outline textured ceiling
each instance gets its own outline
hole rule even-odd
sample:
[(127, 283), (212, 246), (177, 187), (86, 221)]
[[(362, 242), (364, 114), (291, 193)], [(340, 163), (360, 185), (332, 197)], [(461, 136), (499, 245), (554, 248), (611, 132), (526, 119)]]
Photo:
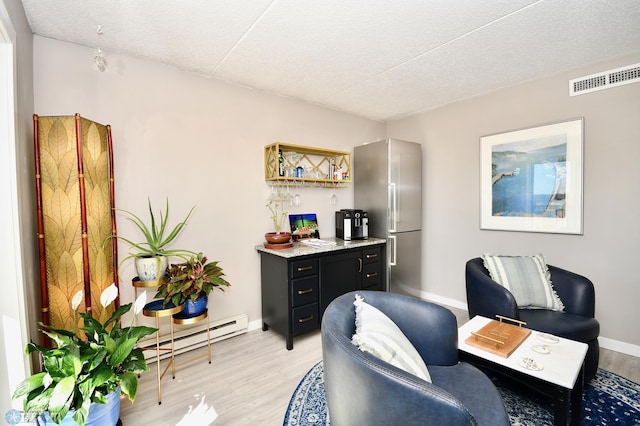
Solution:
[(167, 0), (22, 0), (32, 31), (38, 35), (94, 48), (101, 47), (108, 61), (109, 54), (118, 53), (165, 63), (207, 77), (303, 100), (377, 120), (386, 121), (575, 68), (640, 51), (640, 0), (558, 0), (554, 1), (508, 0), (350, 0), (190, 0), (186, 2)]

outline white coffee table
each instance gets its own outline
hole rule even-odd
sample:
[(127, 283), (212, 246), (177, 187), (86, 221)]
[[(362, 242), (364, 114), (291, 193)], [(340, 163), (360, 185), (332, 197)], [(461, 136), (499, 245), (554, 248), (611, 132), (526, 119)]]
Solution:
[[(582, 397), (584, 362), (585, 356), (588, 348), (587, 344), (539, 332), (534, 330), (507, 359), (477, 347), (466, 344), (465, 340), (470, 336), (472, 331), (477, 331), (488, 323), (490, 319), (480, 316), (476, 316), (458, 329), (458, 342), (461, 360), (468, 362), (474, 365), (484, 367), (515, 380), (554, 399), (554, 425), (568, 425), (570, 410), (572, 424), (580, 424), (582, 411)], [(543, 367), (538, 370), (525, 368), (521, 363), (522, 358), (529, 358), (535, 361), (537, 367)]]

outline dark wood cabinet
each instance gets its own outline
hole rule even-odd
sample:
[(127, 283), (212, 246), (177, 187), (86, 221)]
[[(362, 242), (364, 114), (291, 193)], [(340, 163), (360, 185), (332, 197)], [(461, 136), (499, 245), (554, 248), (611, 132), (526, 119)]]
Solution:
[(345, 293), (359, 289), (382, 290), (386, 288), (382, 272), (385, 259), (383, 255), (385, 244), (384, 239), (377, 242), (342, 244), (330, 249), (299, 253), (282, 251), (275, 254), (273, 250), (260, 250), (261, 262), (262, 297), (262, 310), (263, 330), (271, 329), (286, 336), (286, 349), (293, 349), (293, 336), (319, 328), (324, 311), (332, 300)]
[(379, 246), (370, 248), (363, 249), (363, 254), (362, 259), (363, 263), (362, 268), (362, 281), (361, 288), (368, 290), (384, 290), (386, 287), (386, 283), (383, 276), (384, 266), (385, 268), (385, 262), (383, 254), (383, 247)]
[(320, 301), (321, 312), (322, 314), (331, 301), (342, 294), (358, 289), (361, 281), (361, 275), (360, 266), (362, 254), (360, 250), (326, 256), (320, 259)]

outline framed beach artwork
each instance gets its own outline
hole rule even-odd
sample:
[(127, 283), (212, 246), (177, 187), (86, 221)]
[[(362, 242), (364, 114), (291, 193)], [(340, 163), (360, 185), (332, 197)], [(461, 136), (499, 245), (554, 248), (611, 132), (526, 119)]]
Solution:
[(583, 161), (583, 118), (488, 136), (480, 137), (481, 229), (570, 234), (583, 234), (582, 217), (583, 197), (582, 193)]

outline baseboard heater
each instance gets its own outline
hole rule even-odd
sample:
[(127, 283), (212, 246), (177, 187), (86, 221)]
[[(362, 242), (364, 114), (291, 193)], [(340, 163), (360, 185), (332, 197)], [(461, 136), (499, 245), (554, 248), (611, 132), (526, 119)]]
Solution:
[[(174, 351), (176, 355), (207, 345), (207, 325), (206, 321), (201, 321), (200, 323), (188, 326), (178, 325), (174, 325)], [(210, 322), (210, 327), (211, 343), (219, 341), (242, 334), (247, 332), (248, 322), (248, 317), (245, 313)], [(156, 353), (155, 348), (156, 342), (155, 333), (152, 337), (140, 342), (141, 345), (147, 348), (144, 352), (147, 362), (156, 362)], [(171, 339), (169, 326), (164, 324), (168, 321), (161, 318), (161, 325), (160, 346), (164, 348), (169, 348)], [(168, 350), (160, 350), (160, 357), (161, 360), (171, 356)]]

